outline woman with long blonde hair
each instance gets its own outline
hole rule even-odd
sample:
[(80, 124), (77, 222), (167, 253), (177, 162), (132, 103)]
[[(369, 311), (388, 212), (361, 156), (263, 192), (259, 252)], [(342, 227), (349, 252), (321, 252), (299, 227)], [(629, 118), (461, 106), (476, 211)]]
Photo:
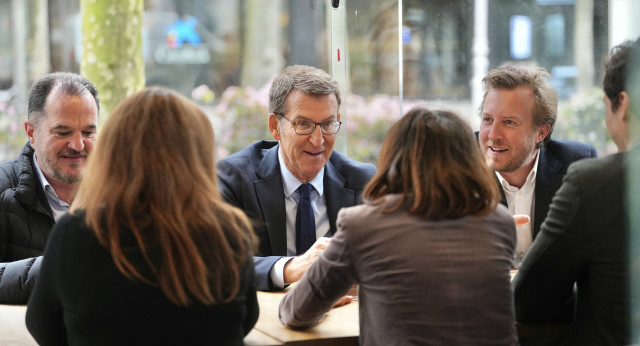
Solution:
[(114, 109), (101, 132), (70, 213), (56, 224), (48, 241), (41, 272), (27, 310), (27, 325), (34, 338), (42, 345), (82, 344), (99, 345), (182, 344), (186, 345), (209, 344), (240, 345), (257, 320), (258, 310), (253, 273), (254, 240), (249, 221), (241, 211), (225, 203), (220, 197), (216, 183), (213, 130), (208, 118), (196, 104), (168, 89), (152, 87), (130, 96)]

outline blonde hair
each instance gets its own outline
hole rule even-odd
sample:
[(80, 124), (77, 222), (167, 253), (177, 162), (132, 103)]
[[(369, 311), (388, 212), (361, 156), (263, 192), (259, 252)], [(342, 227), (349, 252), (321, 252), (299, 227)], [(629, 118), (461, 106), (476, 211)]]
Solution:
[(500, 90), (512, 90), (521, 87), (527, 87), (531, 89), (534, 95), (534, 105), (531, 111), (534, 128), (538, 128), (546, 124), (550, 124), (550, 129), (547, 135), (542, 142), (538, 143), (538, 147), (542, 147), (550, 141), (553, 132), (557, 117), (558, 98), (557, 93), (550, 82), (551, 76), (544, 68), (536, 66), (526, 65), (502, 65), (497, 68), (492, 70), (484, 77), (482, 81), (484, 92), (480, 110), (481, 114), (488, 92), (493, 89)]
[(426, 219), (438, 220), (459, 218), (469, 215), (482, 215), (494, 211), (501, 198), (494, 176), (486, 165), (470, 127), (454, 113), (443, 111), (431, 111), (421, 108), (417, 108), (410, 111), (393, 126), (386, 137), (381, 150), (378, 163), (378, 171), (364, 189), (363, 196), (366, 201), (373, 204), (379, 204), (388, 194), (398, 194), (402, 196), (397, 203), (383, 211), (390, 212), (401, 209)]
[[(242, 269), (250, 260), (256, 243), (250, 224), (243, 212), (225, 203), (218, 192), (215, 169), (213, 129), (208, 118), (196, 104), (181, 95), (164, 88), (150, 87), (128, 97), (114, 109), (101, 132), (95, 148), (89, 160), (85, 176), (71, 208), (72, 212), (82, 211), (88, 226), (92, 228), (101, 244), (109, 250), (117, 267), (127, 278), (159, 286), (170, 301), (179, 306), (189, 306), (194, 299), (207, 305), (231, 301), (239, 291)], [(127, 246), (133, 241), (145, 263), (138, 263)]]

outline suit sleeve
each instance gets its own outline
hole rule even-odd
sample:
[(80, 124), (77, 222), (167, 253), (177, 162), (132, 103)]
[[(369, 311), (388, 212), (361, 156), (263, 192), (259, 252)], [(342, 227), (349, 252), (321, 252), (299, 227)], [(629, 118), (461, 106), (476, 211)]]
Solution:
[(270, 272), (273, 267), (278, 260), (285, 256), (265, 256), (267, 257), (254, 256), (255, 272), (256, 285), (256, 289), (260, 291), (277, 291), (283, 289), (274, 285), (271, 279)]
[(319, 323), (327, 312), (331, 309), (336, 301), (346, 294), (356, 280), (355, 276), (351, 267), (351, 259), (347, 242), (347, 232), (339, 229), (329, 245), (322, 253), (317, 260), (305, 273), (297, 285), (284, 296), (279, 307), (279, 319), (284, 324), (296, 328), (306, 328), (311, 327)]
[(546, 220), (542, 225), (540, 233), (526, 255), (512, 284), (515, 302), (516, 318), (519, 322), (540, 323), (565, 323), (572, 321), (573, 307), (573, 290), (576, 279), (585, 268), (585, 247), (581, 232), (584, 228), (582, 210), (583, 198), (579, 173), (572, 164), (560, 188), (553, 199)]
[[(218, 161), (217, 169), (219, 190), (224, 200), (228, 203), (246, 212), (244, 204), (240, 197), (242, 195), (239, 190), (243, 183), (242, 177), (237, 168), (232, 163), (225, 160)], [(270, 277), (270, 271), (274, 264), (283, 256), (268, 256), (264, 257), (256, 256), (254, 259), (255, 268), (256, 290), (265, 291), (281, 290), (281, 288), (275, 286)]]
[(26, 315), (26, 322), (27, 328), (39, 345), (67, 345), (67, 337), (66, 330), (63, 319), (63, 309), (59, 295), (58, 288), (60, 284), (60, 272), (63, 242), (62, 231), (64, 227), (59, 221), (53, 229), (44, 252), (44, 259), (42, 263), (42, 272), (35, 286), (35, 288), (28, 303)]
[(39, 273), (42, 260), (42, 256), (11, 262), (0, 263), (0, 304), (26, 305), (32, 291)]
[(233, 189), (241, 186), (240, 175), (236, 171), (234, 167), (231, 163), (228, 163), (224, 160), (220, 160), (217, 165), (218, 186), (220, 194), (226, 202), (238, 208), (242, 209), (241, 201), (237, 198), (237, 192)]

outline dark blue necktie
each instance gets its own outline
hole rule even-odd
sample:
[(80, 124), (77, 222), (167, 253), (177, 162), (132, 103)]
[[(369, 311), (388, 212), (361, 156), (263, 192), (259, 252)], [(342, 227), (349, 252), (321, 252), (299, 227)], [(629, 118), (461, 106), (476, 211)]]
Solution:
[(298, 255), (302, 254), (308, 250), (313, 245), (316, 240), (315, 220), (310, 198), (311, 192), (313, 188), (311, 184), (305, 183), (298, 188), (299, 196), (298, 206), (296, 220), (296, 251)]

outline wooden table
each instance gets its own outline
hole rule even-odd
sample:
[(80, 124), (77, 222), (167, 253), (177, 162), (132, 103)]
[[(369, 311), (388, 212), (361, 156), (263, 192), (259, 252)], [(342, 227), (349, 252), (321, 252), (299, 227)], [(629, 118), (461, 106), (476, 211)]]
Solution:
[(32, 338), (25, 325), (25, 320), (26, 306), (0, 305), (0, 345), (13, 346), (37, 346), (36, 341)]
[(245, 345), (265, 345), (264, 341), (252, 338), (257, 336), (251, 334), (258, 332), (280, 342), (269, 345), (334, 345), (338, 346), (347, 345), (358, 345), (359, 327), (358, 305), (356, 301), (341, 307), (332, 309), (326, 316), (322, 322), (316, 326), (305, 330), (294, 330), (283, 326), (278, 317), (278, 306), (284, 294), (283, 292), (258, 292), (258, 298), (260, 309), (259, 318), (251, 333), (245, 339)]
[[(254, 328), (244, 340), (246, 345), (256, 346), (261, 345), (334, 345), (338, 346), (349, 345), (358, 345), (359, 328), (358, 305), (356, 301), (341, 307), (332, 309), (320, 324), (307, 330), (293, 330), (282, 325), (278, 318), (278, 305), (284, 294), (283, 292), (258, 292), (258, 299), (260, 307), (260, 313), (259, 318)], [(0, 346), (38, 346), (28, 331), (25, 324), (26, 306), (0, 305)]]

